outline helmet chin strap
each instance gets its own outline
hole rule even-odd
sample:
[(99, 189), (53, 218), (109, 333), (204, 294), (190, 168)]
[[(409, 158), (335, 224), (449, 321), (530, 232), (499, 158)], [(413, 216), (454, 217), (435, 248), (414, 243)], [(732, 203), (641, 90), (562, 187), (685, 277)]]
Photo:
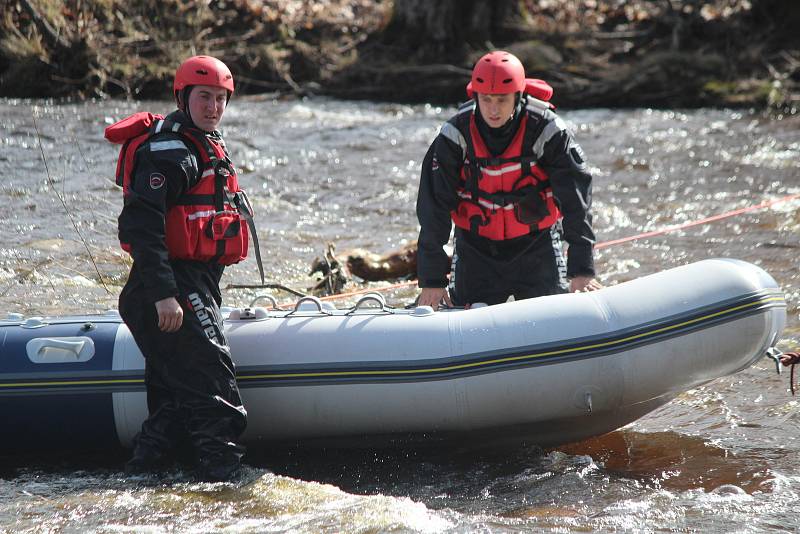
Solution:
[(514, 109), (511, 115), (507, 121), (499, 128), (501, 128), (512, 122), (516, 120), (522, 110), (522, 93), (518, 92), (515, 95), (515, 104)]
[(190, 93), (194, 86), (187, 86), (178, 93), (178, 109), (182, 111), (188, 117), (190, 121), (194, 124), (194, 122), (189, 109), (188, 102)]
[(522, 93), (518, 92), (515, 95), (515, 103), (514, 110), (510, 118), (505, 124), (507, 124), (512, 121), (514, 121), (522, 110)]

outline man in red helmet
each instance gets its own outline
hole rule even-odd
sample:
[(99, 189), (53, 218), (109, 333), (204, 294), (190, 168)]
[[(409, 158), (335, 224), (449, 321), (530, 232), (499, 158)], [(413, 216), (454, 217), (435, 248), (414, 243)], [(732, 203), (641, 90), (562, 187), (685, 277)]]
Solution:
[(157, 470), (190, 449), (199, 477), (205, 480), (225, 480), (238, 471), (244, 450), (236, 441), (246, 426), (246, 411), (242, 405), (229, 348), (222, 329), (220, 280), (225, 265), (243, 260), (248, 250), (248, 224), (253, 221), (218, 128), (234, 88), (232, 73), (224, 63), (209, 56), (194, 56), (180, 65), (175, 74), (174, 91), (178, 109), (164, 118), (141, 112), (106, 129), (107, 139), (124, 144), (118, 165), (118, 183), (123, 186), (124, 206), (118, 220), (120, 241), (134, 260), (128, 279), (119, 297), (119, 310), (145, 358), (145, 378), (149, 415), (136, 438), (133, 456), (125, 467), (129, 474)]
[[(499, 50), (479, 58), (466, 91), (472, 99), (460, 107), (457, 114), (445, 123), (424, 158), (416, 207), (420, 228), (417, 259), (420, 294), (418, 303), (437, 309), (442, 302), (450, 306), (466, 306), (479, 302), (497, 304), (513, 296), (516, 300), (571, 291), (592, 291), (602, 287), (595, 278), (593, 259), (594, 235), (591, 222), (591, 179), (583, 153), (564, 123), (548, 102), (553, 90), (541, 80), (526, 79), (523, 66), (515, 55)], [(452, 266), (443, 247), (448, 243), (453, 223), (456, 227)], [(562, 234), (569, 246), (566, 261), (562, 250)]]

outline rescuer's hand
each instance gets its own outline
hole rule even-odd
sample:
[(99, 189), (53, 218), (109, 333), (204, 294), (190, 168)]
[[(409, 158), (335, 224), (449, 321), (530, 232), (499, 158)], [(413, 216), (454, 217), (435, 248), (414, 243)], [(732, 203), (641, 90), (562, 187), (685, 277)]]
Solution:
[(452, 303), (446, 288), (422, 288), (417, 304), (419, 306), (430, 306), (436, 311), (443, 299), (447, 306), (452, 307)]
[(582, 292), (595, 291), (603, 288), (603, 285), (591, 276), (576, 276), (570, 280), (570, 292)]
[(161, 331), (169, 333), (173, 333), (181, 328), (183, 317), (183, 310), (175, 297), (169, 297), (158, 301), (154, 304), (158, 315), (158, 326)]

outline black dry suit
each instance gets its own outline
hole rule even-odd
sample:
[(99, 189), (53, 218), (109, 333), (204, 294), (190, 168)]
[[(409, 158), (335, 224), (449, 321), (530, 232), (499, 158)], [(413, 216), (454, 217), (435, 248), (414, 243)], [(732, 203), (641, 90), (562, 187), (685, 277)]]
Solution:
[[(170, 259), (165, 241), (165, 213), (180, 197), (200, 179), (199, 158), (192, 144), (176, 133), (156, 134), (137, 149), (133, 180), (119, 219), (119, 240), (130, 245), (133, 264), (128, 280), (119, 297), (120, 312), (145, 358), (145, 377), (149, 414), (136, 441), (134, 457), (151, 462), (165, 459), (180, 443), (189, 442), (201, 466), (237, 465), (245, 450), (235, 442), (246, 426), (246, 412), (241, 401), (229, 348), (222, 329), (220, 281), (224, 267), (216, 263)], [(155, 301), (174, 296), (183, 309), (183, 324), (177, 332), (165, 333), (159, 329)], [(176, 112), (167, 118), (172, 122), (191, 123), (184, 113)]]

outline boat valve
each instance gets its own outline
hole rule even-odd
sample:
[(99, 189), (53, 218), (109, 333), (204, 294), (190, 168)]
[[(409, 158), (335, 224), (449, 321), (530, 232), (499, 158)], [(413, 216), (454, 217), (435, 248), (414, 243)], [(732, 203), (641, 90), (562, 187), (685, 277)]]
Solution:
[(585, 403), (586, 407), (588, 413), (592, 413), (593, 409), (592, 395), (591, 392), (586, 392), (584, 398)]

